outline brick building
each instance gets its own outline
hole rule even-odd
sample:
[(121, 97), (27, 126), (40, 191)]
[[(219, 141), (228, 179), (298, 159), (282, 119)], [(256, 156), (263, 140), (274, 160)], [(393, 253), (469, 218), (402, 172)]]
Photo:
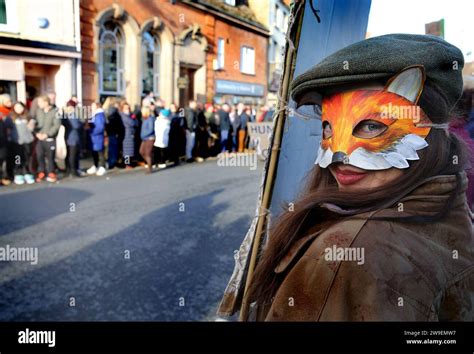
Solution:
[(202, 101), (247, 101), (263, 104), (267, 90), (267, 46), (269, 33), (265, 27), (254, 20), (252, 13), (243, 1), (229, 0), (82, 0), (80, 4), (83, 98), (85, 104), (110, 96), (125, 97), (132, 105), (139, 104), (145, 92), (152, 91), (167, 103), (174, 102), (184, 105), (192, 98)]

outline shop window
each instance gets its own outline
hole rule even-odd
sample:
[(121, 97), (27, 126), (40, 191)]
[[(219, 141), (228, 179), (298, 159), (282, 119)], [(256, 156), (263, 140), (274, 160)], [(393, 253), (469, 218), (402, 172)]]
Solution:
[(242, 73), (254, 75), (255, 73), (255, 52), (254, 48), (249, 47), (245, 46), (241, 46), (241, 56), (240, 69)]
[(113, 21), (106, 21), (101, 27), (99, 37), (99, 89), (101, 94), (112, 95), (123, 95), (125, 91), (124, 74), (124, 35), (119, 25)]
[(159, 96), (160, 60), (161, 47), (158, 38), (150, 32), (144, 32), (142, 38), (142, 71), (141, 69), (142, 76), (142, 94), (146, 95), (148, 92), (153, 92), (155, 96)]

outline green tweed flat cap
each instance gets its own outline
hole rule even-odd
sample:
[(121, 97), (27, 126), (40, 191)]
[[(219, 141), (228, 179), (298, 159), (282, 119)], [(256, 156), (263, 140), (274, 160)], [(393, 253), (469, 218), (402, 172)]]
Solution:
[(438, 37), (427, 35), (399, 34), (391, 34), (370, 38), (350, 45), (336, 52), (294, 79), (291, 85), (291, 96), (296, 102), (305, 93), (309, 91), (315, 91), (323, 95), (329, 89), (334, 90), (340, 85), (348, 85), (374, 81), (386, 81), (406, 67), (414, 65), (423, 65), (425, 70), (426, 78), (424, 89), (418, 103), (434, 123), (443, 123), (448, 121), (450, 111), (461, 96), (463, 88), (462, 71), (464, 60), (462, 53), (458, 48)]

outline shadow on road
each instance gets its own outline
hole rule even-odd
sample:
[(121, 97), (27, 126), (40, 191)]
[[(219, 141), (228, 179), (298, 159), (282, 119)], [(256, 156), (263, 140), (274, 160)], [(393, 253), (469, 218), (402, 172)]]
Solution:
[[(250, 224), (253, 213), (253, 205), (246, 211), (240, 210), (232, 222), (225, 221), (221, 213), (232, 213), (231, 206), (228, 202), (216, 202), (216, 196), (224, 192), (222, 188), (209, 193), (183, 200), (152, 211), (144, 216), (136, 223), (122, 230), (78, 251), (68, 258), (41, 267), (41, 263), (22, 277), (0, 285), (0, 320), (25, 320), (134, 321), (194, 321), (205, 320), (214, 312), (234, 266), (233, 251), (237, 250)], [(45, 211), (45, 217), (62, 212), (61, 208)], [(46, 191), (39, 191), (37, 198), (46, 199)], [(74, 297), (75, 307), (69, 307), (70, 297)]]
[(40, 223), (58, 215), (70, 211), (70, 202), (72, 199), (76, 203), (82, 201), (91, 196), (91, 193), (73, 188), (55, 187), (32, 189), (0, 195), (0, 236)]

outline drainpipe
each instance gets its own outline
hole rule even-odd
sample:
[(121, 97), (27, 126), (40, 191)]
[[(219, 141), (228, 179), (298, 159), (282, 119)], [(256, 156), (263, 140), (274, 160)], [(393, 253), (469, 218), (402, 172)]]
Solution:
[[(73, 5), (73, 9), (75, 28), (75, 38), (76, 48), (77, 52), (81, 53), (81, 44), (80, 21), (80, 7), (79, 0), (74, 0)], [(82, 93), (82, 61), (81, 57), (75, 60), (76, 78), (76, 93), (78, 101), (82, 103), (83, 96)]]

